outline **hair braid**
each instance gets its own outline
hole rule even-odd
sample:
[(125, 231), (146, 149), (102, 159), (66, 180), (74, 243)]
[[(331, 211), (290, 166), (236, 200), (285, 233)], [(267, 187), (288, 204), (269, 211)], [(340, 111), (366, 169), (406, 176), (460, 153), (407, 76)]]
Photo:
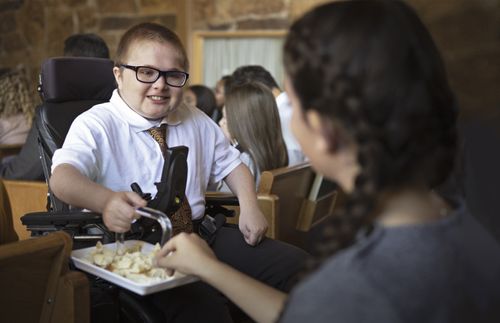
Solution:
[(381, 183), (381, 168), (380, 161), (385, 153), (377, 135), (378, 130), (371, 126), (364, 116), (359, 97), (355, 88), (355, 83), (344, 77), (340, 80), (332, 81), (337, 85), (333, 87), (327, 87), (322, 91), (330, 91), (331, 97), (349, 128), (350, 132), (357, 144), (357, 159), (361, 170), (355, 179), (353, 191), (348, 197), (343, 207), (337, 209), (322, 230), (320, 239), (320, 243), (316, 244), (317, 259), (313, 266), (319, 264), (326, 258), (336, 252), (351, 245), (355, 240), (356, 234), (360, 229), (371, 227), (372, 215)]
[(319, 261), (353, 243), (359, 230), (370, 227), (378, 207), (380, 194), (401, 189), (420, 187), (430, 189), (440, 184), (446, 179), (453, 164), (456, 147), (456, 123), (457, 109), (453, 94), (448, 84), (444, 65), (429, 33), (412, 10), (402, 1), (381, 0), (377, 1), (360, 0), (337, 2), (323, 5), (312, 11), (293, 24), (285, 42), (284, 61), (287, 73), (303, 110), (313, 109), (322, 116), (322, 122), (330, 122), (341, 130), (343, 136), (354, 143), (360, 171), (354, 181), (354, 187), (343, 208), (337, 210), (325, 226), (318, 248)]

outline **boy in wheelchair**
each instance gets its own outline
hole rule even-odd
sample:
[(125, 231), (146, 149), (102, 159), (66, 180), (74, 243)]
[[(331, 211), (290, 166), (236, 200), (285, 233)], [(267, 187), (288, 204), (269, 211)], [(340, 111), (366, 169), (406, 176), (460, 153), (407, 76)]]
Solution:
[[(204, 195), (209, 181), (225, 181), (239, 200), (240, 210), (239, 229), (222, 226), (211, 239), (211, 246), (218, 258), (233, 267), (273, 287), (287, 291), (307, 255), (301, 250), (284, 243), (264, 238), (268, 224), (258, 207), (253, 181), (249, 171), (240, 161), (238, 151), (232, 148), (216, 124), (198, 109), (182, 102), (182, 89), (188, 78), (188, 60), (183, 46), (176, 34), (159, 24), (145, 23), (130, 28), (120, 40), (113, 71), (118, 88), (113, 93), (109, 102), (97, 105), (77, 117), (71, 126), (62, 147), (53, 155), (50, 188), (58, 198), (68, 204), (101, 213), (105, 226), (111, 231), (120, 233), (130, 231), (132, 221), (139, 219), (134, 210), (147, 205), (147, 194), (156, 195), (155, 183), (161, 180), (168, 147), (188, 146), (185, 198), (171, 218), (175, 233), (195, 230), (204, 219), (205, 207)], [(225, 300), (205, 283), (195, 283), (151, 295), (150, 299), (163, 313), (164, 319), (169, 322), (232, 322)], [(131, 183), (137, 183), (140, 189), (130, 191)]]

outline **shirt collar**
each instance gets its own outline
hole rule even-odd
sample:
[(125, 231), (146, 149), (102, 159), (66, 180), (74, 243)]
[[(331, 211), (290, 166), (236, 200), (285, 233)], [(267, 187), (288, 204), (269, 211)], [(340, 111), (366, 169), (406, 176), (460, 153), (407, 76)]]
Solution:
[(133, 110), (121, 97), (117, 89), (115, 89), (110, 100), (111, 103), (118, 108), (117, 110), (124, 119), (131, 127), (136, 133), (142, 132), (159, 125), (165, 123), (170, 126), (176, 126), (182, 123), (186, 114), (182, 111), (186, 109), (184, 102), (181, 102), (177, 108), (160, 121), (156, 120), (149, 120), (143, 117)]

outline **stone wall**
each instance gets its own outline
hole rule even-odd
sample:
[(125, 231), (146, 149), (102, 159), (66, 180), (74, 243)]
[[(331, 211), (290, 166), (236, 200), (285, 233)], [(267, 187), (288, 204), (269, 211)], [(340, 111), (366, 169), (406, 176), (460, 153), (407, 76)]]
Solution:
[[(286, 29), (293, 20), (311, 7), (326, 1), (322, 0), (0, 0), (0, 68), (14, 66), (20, 63), (28, 64), (34, 79), (43, 58), (62, 54), (63, 40), (70, 34), (80, 32), (94, 32), (100, 34), (108, 43), (113, 54), (120, 36), (127, 27), (139, 21), (150, 20), (161, 22), (173, 28), (189, 46), (190, 31), (214, 30)], [(499, 110), (500, 96), (497, 88), (500, 83), (500, 0), (408, 0), (416, 9), (431, 31), (445, 59), (452, 84), (458, 95), (464, 116), (495, 113)]]
[(186, 39), (184, 1), (168, 0), (0, 0), (0, 68), (12, 67), (18, 64), (25, 64), (32, 75), (35, 85), (40, 64), (46, 57), (62, 56), (64, 39), (73, 33), (97, 33), (105, 40), (110, 48), (110, 53), (114, 53), (121, 35), (129, 27), (134, 24), (145, 21), (153, 21), (162, 23), (178, 32), (182, 38)]
[[(421, 16), (424, 22), (429, 28), (445, 60), (452, 85), (458, 96), (463, 118), (479, 115), (488, 115), (500, 113), (500, 93), (498, 89), (500, 82), (500, 0), (407, 0)], [(273, 29), (287, 28), (292, 21), (313, 6), (327, 1), (319, 0), (192, 0), (193, 4), (191, 29), (196, 30), (228, 30)]]

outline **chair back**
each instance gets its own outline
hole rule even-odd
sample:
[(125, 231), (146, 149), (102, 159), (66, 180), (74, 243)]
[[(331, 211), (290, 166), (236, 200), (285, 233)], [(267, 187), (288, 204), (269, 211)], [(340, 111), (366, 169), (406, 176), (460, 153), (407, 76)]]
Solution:
[(268, 236), (305, 248), (307, 247), (309, 231), (314, 224), (331, 213), (335, 204), (337, 192), (336, 187), (327, 182), (319, 175), (314, 172), (309, 163), (304, 163), (296, 165), (262, 172), (258, 190), (258, 199), (264, 214), (271, 215), (267, 218), (270, 225)]
[[(55, 151), (62, 146), (69, 128), (76, 117), (93, 106), (108, 101), (113, 91), (117, 87), (113, 74), (113, 61), (101, 58), (77, 57), (58, 57), (48, 59), (42, 63), (39, 89), (43, 102), (36, 110), (36, 124), (38, 135), (40, 151), (46, 180), (50, 177), (51, 160)], [(51, 194), (51, 203), (54, 211), (63, 210), (67, 207)]]
[(68, 261), (72, 245), (72, 239), (65, 232), (56, 232), (40, 238), (25, 240), (0, 246), (0, 303), (2, 307), (1, 320), (7, 322), (89, 322), (89, 294), (88, 281), (83, 273), (69, 272)]

